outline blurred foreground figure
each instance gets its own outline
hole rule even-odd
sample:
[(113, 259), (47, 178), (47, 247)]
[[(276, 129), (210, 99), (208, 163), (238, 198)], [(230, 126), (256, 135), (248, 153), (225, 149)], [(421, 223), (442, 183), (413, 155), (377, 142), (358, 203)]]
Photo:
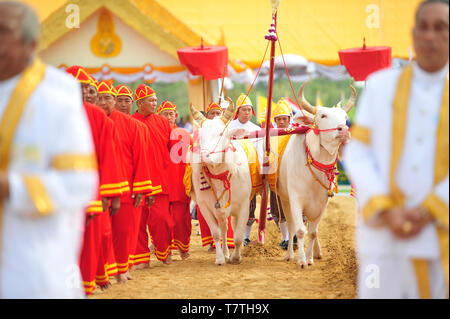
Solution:
[(34, 12), (24, 5), (12, 2), (0, 2), (0, 93), (0, 298), (82, 298), (84, 294), (78, 263), (84, 219), (83, 209), (95, 193), (97, 176), (96, 171), (96, 162), (89, 125), (82, 103), (79, 84), (68, 75), (44, 64), (34, 56), (39, 30), (38, 20)]
[(449, 162), (448, 148), (449, 144), (449, 71), (448, 67), (449, 39), (449, 10), (448, 1), (434, 1), (421, 2), (417, 10), (413, 36), (417, 60), (402, 69), (383, 70), (370, 77), (360, 100), (355, 123), (352, 128), (352, 140), (344, 150), (345, 167), (355, 185), (361, 212), (356, 238), (360, 262), (358, 285), (359, 298), (448, 298), (449, 241), (449, 180), (448, 176)]

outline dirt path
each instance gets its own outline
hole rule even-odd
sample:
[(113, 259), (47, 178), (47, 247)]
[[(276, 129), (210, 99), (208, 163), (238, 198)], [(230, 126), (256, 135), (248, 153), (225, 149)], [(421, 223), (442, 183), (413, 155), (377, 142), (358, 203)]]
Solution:
[[(214, 266), (215, 254), (207, 252), (207, 247), (201, 247), (201, 237), (197, 234), (198, 222), (194, 220), (191, 241), (191, 256), (183, 262), (175, 251), (174, 262), (167, 266), (158, 261), (153, 255), (150, 268), (131, 272), (135, 279), (121, 286), (112, 278), (113, 286), (105, 291), (95, 290), (90, 299), (100, 298), (181, 299), (214, 299), (218, 298), (223, 299), (278, 299), (287, 298), (292, 299), (315, 298), (354, 298), (356, 294), (356, 272), (357, 268), (355, 255), (354, 234), (356, 207), (355, 199), (348, 196), (343, 197), (335, 196), (328, 205), (327, 211), (319, 227), (319, 237), (324, 259), (316, 261), (314, 265), (304, 270), (297, 268), (295, 262), (288, 263), (283, 260), (285, 253), (278, 245), (281, 240), (281, 235), (274, 222), (267, 222), (266, 241), (265, 246), (248, 246), (243, 249), (243, 262), (239, 265), (228, 264), (220, 267)], [(252, 229), (252, 240), (257, 238), (257, 223)]]

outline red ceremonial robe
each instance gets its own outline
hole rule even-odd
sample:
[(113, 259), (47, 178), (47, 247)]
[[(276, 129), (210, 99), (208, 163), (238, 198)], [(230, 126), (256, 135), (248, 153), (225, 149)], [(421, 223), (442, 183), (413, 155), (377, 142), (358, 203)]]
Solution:
[(192, 145), (192, 139), (188, 131), (175, 125), (172, 129), (170, 139), (170, 147), (169, 178), (171, 182), (169, 191), (170, 213), (174, 222), (173, 235), (173, 248), (178, 249), (183, 252), (188, 252), (189, 248), (192, 225), (189, 206), (190, 198), (186, 195), (185, 188), (183, 181), (186, 165), (186, 155), (190, 145)]
[(129, 190), (128, 184), (122, 171), (116, 169), (116, 164), (119, 160), (119, 154), (114, 143), (110, 142), (117, 138), (114, 123), (109, 119), (101, 108), (84, 101), (84, 106), (90, 125), (97, 158), (99, 181), (99, 186), (97, 200), (93, 200), (86, 209), (87, 215), (97, 215), (89, 224), (85, 226), (84, 237), (79, 261), (81, 274), (83, 279), (85, 292), (88, 296), (95, 288), (96, 273), (99, 261), (99, 256), (101, 252), (101, 247), (108, 244), (104, 241), (107, 239), (104, 235), (108, 230), (110, 223), (108, 211), (103, 212), (102, 206), (101, 197), (116, 197)]
[[(150, 253), (148, 247), (149, 239), (147, 234), (147, 230), (148, 208), (144, 197), (138, 209), (135, 209), (135, 213), (133, 221), (133, 234), (130, 238), (130, 246), (131, 250), (129, 258), (129, 268), (142, 263), (148, 263), (150, 259)], [(156, 172), (156, 168), (152, 166), (152, 159), (151, 161), (152, 154), (148, 154), (151, 158), (146, 162), (150, 171), (150, 177), (152, 184), (160, 185), (159, 176)], [(136, 120), (135, 122), (137, 123), (144, 140), (144, 145), (149, 145), (150, 139), (148, 128), (143, 122)], [(138, 246), (138, 241), (140, 233), (142, 227), (142, 234), (141, 238), (142, 244)], [(144, 208), (147, 213), (143, 218), (141, 218)], [(147, 196), (151, 194), (153, 190), (151, 190), (145, 195)], [(139, 249), (138, 247), (144, 247)]]
[(148, 129), (150, 138), (148, 148), (151, 152), (153, 156), (150, 162), (150, 166), (152, 173), (157, 173), (161, 184), (153, 183), (151, 195), (155, 195), (155, 200), (153, 204), (150, 208), (143, 207), (141, 218), (141, 225), (135, 258), (140, 258), (137, 256), (143, 256), (149, 252), (146, 230), (142, 225), (143, 219), (147, 219), (147, 226), (153, 243), (155, 248), (155, 254), (158, 260), (165, 261), (171, 253), (173, 222), (169, 210), (169, 178), (168, 174), (170, 157), (169, 153), (171, 128), (168, 120), (160, 115), (152, 114), (146, 117), (137, 112), (131, 116), (146, 124)]
[(101, 272), (100, 267), (98, 276), (107, 275), (111, 276), (113, 273), (110, 267), (113, 262), (114, 256), (117, 263), (118, 273), (121, 274), (128, 272), (130, 255), (134, 254), (134, 247), (130, 246), (133, 238), (135, 221), (138, 208), (134, 208), (134, 199), (132, 195), (149, 193), (152, 189), (149, 169), (147, 164), (149, 160), (144, 138), (140, 131), (140, 124), (129, 116), (114, 109), (108, 117), (114, 122), (119, 137), (117, 146), (120, 148), (122, 157), (116, 165), (124, 169), (127, 180), (131, 186), (131, 192), (122, 196), (120, 208), (116, 215), (112, 216), (111, 224), (112, 228), (113, 252), (109, 249), (102, 255), (105, 260), (105, 272)]

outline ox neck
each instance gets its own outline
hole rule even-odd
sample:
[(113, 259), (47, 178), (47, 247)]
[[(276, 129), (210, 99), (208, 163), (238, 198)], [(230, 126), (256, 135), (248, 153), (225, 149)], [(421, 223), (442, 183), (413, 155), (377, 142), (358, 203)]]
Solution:
[[(330, 165), (335, 162), (338, 155), (339, 146), (333, 146), (326, 148), (320, 143), (320, 148), (316, 151), (308, 145), (307, 145), (313, 159), (325, 165)], [(305, 145), (307, 144), (305, 140), (306, 138), (306, 134), (297, 134), (293, 136), (297, 139), (298, 148), (305, 151)]]
[(229, 165), (226, 164), (228, 163), (214, 164), (210, 164), (202, 163), (202, 166), (206, 167), (211, 174), (215, 175), (219, 175), (223, 173), (228, 170), (229, 172)]
[(329, 164), (334, 163), (338, 155), (338, 152), (340, 145), (339, 143), (337, 146), (325, 147), (321, 144), (320, 151), (317, 158), (315, 159), (317, 160), (324, 163), (325, 164)]

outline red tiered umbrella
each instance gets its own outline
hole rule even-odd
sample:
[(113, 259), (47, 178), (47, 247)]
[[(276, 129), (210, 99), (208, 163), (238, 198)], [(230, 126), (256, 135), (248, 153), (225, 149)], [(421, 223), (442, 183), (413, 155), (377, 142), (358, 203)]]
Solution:
[(177, 51), (180, 63), (186, 66), (192, 75), (202, 75), (203, 91), (203, 99), (204, 109), (206, 104), (205, 97), (205, 86), (204, 79), (213, 80), (221, 78), (228, 75), (226, 66), (228, 65), (228, 49), (224, 46), (203, 46), (203, 40), (201, 46), (195, 47), (189, 47), (178, 49)]
[(224, 68), (228, 63), (228, 49), (224, 46), (201, 46), (197, 47), (188, 47), (176, 50), (181, 64), (185, 65), (192, 75), (201, 75), (208, 80), (218, 79), (222, 77)]
[(345, 66), (349, 74), (353, 77), (355, 81), (365, 81), (370, 74), (381, 69), (391, 67), (391, 47), (387, 46), (378, 46), (366, 47), (365, 42), (362, 48), (355, 48), (342, 50), (338, 51), (341, 64)]

